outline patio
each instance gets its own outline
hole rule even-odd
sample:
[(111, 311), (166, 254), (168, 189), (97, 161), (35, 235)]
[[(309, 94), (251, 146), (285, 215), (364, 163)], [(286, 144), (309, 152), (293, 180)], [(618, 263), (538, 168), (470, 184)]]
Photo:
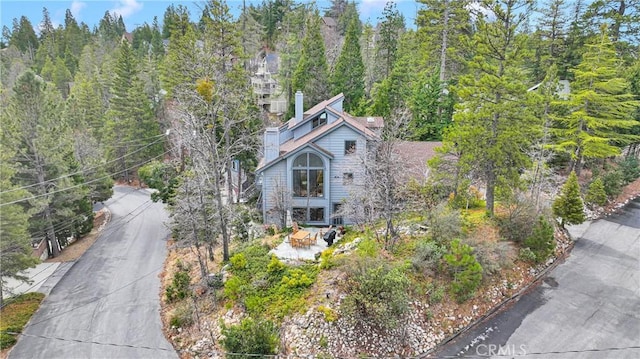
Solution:
[[(299, 229), (310, 233), (310, 237), (313, 238), (317, 235), (316, 243), (305, 247), (293, 246), (291, 244), (291, 234), (287, 235), (284, 241), (269, 252), (276, 255), (280, 259), (303, 260), (315, 260), (317, 255), (326, 249), (327, 249), (327, 244), (322, 237), (322, 233), (326, 232), (327, 228), (301, 228)], [(336, 236), (333, 246), (336, 246), (341, 237)]]

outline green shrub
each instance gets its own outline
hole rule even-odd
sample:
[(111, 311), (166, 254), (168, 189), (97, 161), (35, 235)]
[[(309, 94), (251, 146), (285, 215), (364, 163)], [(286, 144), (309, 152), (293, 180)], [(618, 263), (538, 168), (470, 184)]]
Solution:
[(445, 294), (445, 287), (443, 286), (438, 285), (432, 282), (430, 284), (429, 282), (429, 287), (426, 294), (429, 296), (429, 302), (432, 304), (440, 303), (444, 298)]
[(247, 296), (244, 302), (247, 312), (252, 313), (263, 313), (266, 306), (266, 298), (257, 294), (255, 295), (251, 295)]
[(270, 274), (277, 274), (281, 273), (286, 269), (286, 265), (279, 260), (275, 255), (272, 255), (269, 263), (267, 266), (267, 272)]
[(605, 189), (604, 184), (601, 178), (597, 178), (592, 181), (588, 188), (587, 193), (585, 197), (585, 200), (588, 204), (602, 206), (606, 204), (607, 200), (607, 195)]
[(532, 229), (538, 214), (535, 204), (528, 197), (517, 194), (515, 194), (503, 199), (501, 208), (503, 209), (495, 218), (501, 236), (505, 239), (519, 243), (531, 234)]
[(320, 306), (316, 309), (320, 312), (324, 314), (324, 317), (327, 322), (333, 322), (337, 320), (338, 318), (338, 313), (332, 309), (328, 307), (322, 306)]
[(438, 271), (440, 262), (446, 250), (446, 248), (433, 241), (423, 241), (418, 243), (412, 259), (412, 265), (417, 269), (429, 275), (434, 274)]
[(476, 187), (472, 186), (468, 186), (467, 188), (462, 189), (455, 195), (452, 193), (449, 198), (449, 203), (451, 207), (458, 209), (464, 209), (483, 208), (486, 203), (482, 198), (482, 194)]
[(246, 268), (247, 266), (247, 260), (244, 254), (243, 253), (239, 253), (237, 254), (236, 254), (230, 258), (231, 268), (234, 270), (242, 270)]
[(366, 238), (358, 244), (357, 252), (359, 256), (366, 257), (377, 257), (379, 251), (379, 247), (378, 243), (374, 240), (370, 238)]
[(320, 269), (329, 269), (335, 266), (336, 262), (333, 256), (333, 253), (335, 249), (335, 247), (330, 247), (325, 250), (321, 253), (320, 260), (320, 266), (319, 264)]
[(554, 230), (552, 226), (544, 217), (540, 216), (534, 228), (532, 235), (527, 238), (523, 243), (524, 247), (529, 248), (534, 255), (535, 256), (534, 261), (538, 263), (544, 262), (553, 252), (555, 248), (555, 243), (553, 235), (554, 234)]
[(189, 288), (191, 279), (188, 271), (188, 267), (183, 266), (179, 260), (176, 266), (178, 270), (175, 273), (171, 284), (167, 286), (165, 290), (166, 298), (167, 302), (173, 302), (177, 300), (181, 300), (192, 294)]
[(480, 238), (473, 237), (464, 240), (464, 243), (473, 248), (473, 255), (481, 266), (483, 270), (483, 275), (493, 275), (499, 273), (501, 269), (505, 268), (511, 265), (515, 256), (515, 252), (511, 242), (503, 241), (497, 241), (497, 242)]
[(619, 195), (622, 191), (622, 187), (624, 186), (624, 181), (622, 172), (618, 170), (614, 170), (605, 173), (602, 177), (602, 180), (604, 185), (604, 189), (606, 193), (609, 198), (614, 198)]
[(637, 157), (633, 156), (627, 156), (619, 162), (619, 170), (621, 174), (622, 180), (625, 185), (634, 181), (640, 177), (640, 165)]
[(385, 262), (370, 258), (362, 258), (352, 262), (347, 269), (346, 289), (347, 293), (340, 308), (357, 321), (372, 322), (382, 326), (396, 326), (402, 315), (408, 311), (409, 305), (408, 293), (409, 281), (400, 267), (393, 267)]
[[(319, 341), (319, 344), (320, 348), (324, 349), (328, 348), (328, 339), (323, 335), (322, 335)], [(320, 355), (316, 356), (319, 357), (319, 356)]]
[(476, 259), (472, 254), (473, 250), (470, 246), (463, 244), (458, 240), (454, 240), (451, 244), (450, 252), (443, 256), (448, 265), (452, 274), (453, 278), (451, 285), (452, 294), (459, 303), (463, 302), (472, 297), (482, 280), (482, 268)]
[(444, 299), (445, 291), (445, 287), (439, 286), (438, 286), (433, 293), (430, 298), (430, 302), (435, 303), (439, 303)]
[(183, 327), (190, 326), (193, 322), (193, 307), (189, 301), (184, 303), (180, 303), (174, 310), (170, 318), (170, 326), (177, 328), (181, 328)]
[(525, 248), (521, 248), (519, 252), (519, 258), (524, 261), (526, 262), (530, 262), (532, 263), (536, 261), (536, 256), (530, 248), (526, 247)]
[(428, 232), (432, 239), (439, 243), (447, 243), (452, 239), (458, 237), (462, 234), (462, 218), (459, 210), (451, 208), (444, 203), (441, 203), (428, 213), (426, 223), (429, 228)]
[(6, 332), (21, 333), (24, 327), (38, 308), (45, 295), (41, 293), (34, 292), (30, 293), (25, 293), (5, 301), (5, 305), (0, 311), (0, 349), (5, 349), (14, 345), (17, 340), (17, 336)]
[(265, 320), (254, 320), (250, 318), (246, 318), (238, 325), (233, 325), (228, 327), (225, 325), (222, 326), (221, 332), (224, 338), (220, 341), (226, 352), (235, 353), (232, 358), (251, 359), (257, 358), (255, 354), (272, 355), (277, 353), (277, 347), (279, 340), (277, 328), (272, 322)]
[(292, 289), (305, 288), (310, 286), (314, 283), (314, 279), (309, 277), (303, 270), (299, 269), (290, 269), (287, 275), (283, 276), (281, 283), (281, 288), (285, 289)]
[(237, 276), (233, 276), (227, 280), (224, 285), (224, 293), (225, 297), (231, 300), (238, 300), (241, 294), (241, 290), (245, 283), (242, 279)]

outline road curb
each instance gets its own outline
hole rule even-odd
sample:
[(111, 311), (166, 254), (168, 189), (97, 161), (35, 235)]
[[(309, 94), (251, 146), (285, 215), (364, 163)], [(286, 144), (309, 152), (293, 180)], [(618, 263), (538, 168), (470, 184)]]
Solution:
[(447, 338), (425, 353), (417, 357), (420, 358), (428, 358), (445, 345), (449, 343), (482, 323), (486, 320), (491, 318), (509, 305), (519, 300), (521, 296), (539, 284), (546, 277), (547, 273), (556, 268), (560, 263), (564, 263), (571, 253), (577, 239), (572, 237), (567, 229), (563, 229), (562, 232), (570, 239), (570, 243), (560, 255), (549, 265), (543, 269), (536, 275), (534, 279), (514, 294), (501, 302), (492, 308), (487, 312), (473, 321), (460, 331)]

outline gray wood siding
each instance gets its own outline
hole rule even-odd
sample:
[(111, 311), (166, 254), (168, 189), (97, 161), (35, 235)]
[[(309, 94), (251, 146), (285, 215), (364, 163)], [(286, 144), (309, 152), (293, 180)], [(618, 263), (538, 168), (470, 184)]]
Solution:
[(308, 122), (304, 123), (298, 127), (293, 130), (293, 139), (297, 139), (305, 135), (311, 131), (312, 129), (312, 121), (306, 121)]
[(279, 223), (279, 217), (272, 212), (274, 206), (274, 201), (273, 197), (278, 185), (279, 184), (284, 187), (288, 188), (288, 182), (286, 168), (287, 170), (286, 161), (281, 161), (266, 169), (263, 173), (263, 181), (262, 185), (263, 189), (263, 214), (265, 223)]
[[(329, 179), (329, 184), (331, 188), (330, 198), (331, 206), (330, 211), (333, 210), (332, 203), (339, 203), (348, 198), (351, 192), (357, 188), (359, 182), (361, 183), (363, 178), (362, 163), (362, 154), (364, 153), (365, 143), (363, 136), (346, 126), (342, 126), (326, 136), (317, 141), (316, 144), (332, 153), (334, 157), (331, 162), (331, 176)], [(357, 141), (355, 154), (345, 155), (345, 141), (352, 140)], [(354, 179), (353, 184), (347, 185), (343, 184), (343, 173), (353, 173)], [(328, 215), (333, 215), (333, 212)]]
[(287, 141), (293, 138), (293, 132), (287, 129), (286, 129), (282, 131), (281, 130), (279, 137), (279, 143), (282, 144)]
[(332, 112), (328, 111), (327, 112), (327, 124), (330, 124), (334, 122), (338, 119), (338, 116), (334, 115)]
[[(293, 169), (293, 163), (298, 156), (307, 153), (313, 153), (317, 155), (322, 159), (324, 166), (324, 174), (323, 197), (312, 197), (310, 198), (292, 197), (292, 207), (321, 207), (325, 208), (325, 220), (323, 224), (328, 224), (330, 219), (329, 217), (330, 213), (330, 200), (332, 191), (331, 184), (327, 181), (332, 175), (330, 160), (325, 154), (314, 150), (305, 149), (287, 158), (286, 172), (292, 173)], [(291, 190), (293, 189), (293, 177), (291, 174), (288, 178), (288, 185)], [(316, 222), (311, 222), (309, 223), (316, 224)]]

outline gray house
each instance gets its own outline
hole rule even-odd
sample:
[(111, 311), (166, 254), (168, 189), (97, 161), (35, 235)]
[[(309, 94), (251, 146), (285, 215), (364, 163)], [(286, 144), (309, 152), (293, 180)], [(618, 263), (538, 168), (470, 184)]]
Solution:
[(261, 202), (265, 224), (283, 224), (290, 215), (293, 221), (314, 225), (349, 224), (349, 219), (336, 216), (344, 199), (349, 196), (350, 190), (362, 180), (361, 163), (366, 146), (367, 140), (378, 137), (384, 121), (381, 117), (354, 117), (343, 111), (344, 94), (340, 94), (332, 98), (322, 102), (303, 112), (303, 94), (298, 90), (295, 100), (295, 116), (282, 126), (267, 128), (264, 134), (264, 155), (256, 170), (258, 184), (262, 191)]

